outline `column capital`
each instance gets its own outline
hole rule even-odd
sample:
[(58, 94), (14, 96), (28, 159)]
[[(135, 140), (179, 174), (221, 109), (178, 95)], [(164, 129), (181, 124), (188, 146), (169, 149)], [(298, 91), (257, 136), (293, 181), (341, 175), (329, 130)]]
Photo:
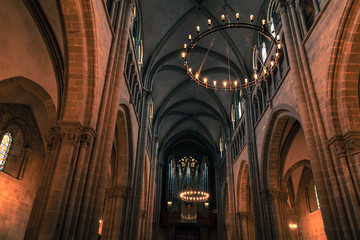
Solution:
[(288, 200), (288, 193), (285, 191), (278, 189), (269, 189), (261, 191), (273, 201), (278, 200), (285, 202)]
[(345, 135), (345, 141), (346, 147), (348, 150), (350, 154), (354, 155), (360, 153), (360, 136), (358, 134), (354, 133), (350, 133)]
[(249, 213), (245, 211), (240, 211), (242, 212), (237, 212), (236, 215), (237, 218), (241, 220), (244, 219), (248, 219), (249, 217)]
[(124, 185), (116, 185), (106, 189), (105, 192), (105, 199), (116, 198), (123, 198), (123, 199), (131, 197), (132, 193), (132, 188)]

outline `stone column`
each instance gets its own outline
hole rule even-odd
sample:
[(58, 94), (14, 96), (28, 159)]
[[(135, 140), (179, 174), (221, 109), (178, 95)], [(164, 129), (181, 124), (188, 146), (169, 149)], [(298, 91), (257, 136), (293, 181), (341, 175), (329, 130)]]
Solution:
[(56, 131), (57, 138), (61, 141), (55, 146), (58, 148), (57, 153), (51, 161), (55, 161), (55, 166), (53, 174), (50, 178), (50, 187), (48, 192), (43, 200), (45, 205), (44, 213), (43, 213), (39, 228), (39, 233), (37, 237), (39, 239), (56, 239), (60, 238), (64, 215), (60, 212), (66, 207), (67, 203), (63, 201), (69, 197), (69, 185), (72, 181), (72, 173), (74, 169), (74, 164), (77, 154), (77, 149), (79, 145), (81, 128), (80, 124), (73, 122), (63, 122), (53, 129)]
[(228, 188), (227, 186), (228, 194), (228, 206), (230, 218), (229, 228), (230, 234), (230, 239), (237, 239), (237, 235), (236, 226), (235, 222), (236, 222), (235, 214), (236, 210), (235, 201), (235, 193), (234, 182), (233, 169), (233, 165), (232, 163), (233, 161), (231, 153), (231, 139), (226, 139), (225, 141), (226, 155), (226, 160), (227, 178)]
[(284, 206), (283, 206), (286, 201), (288, 197), (288, 193), (275, 189), (270, 189), (268, 192), (272, 207), (273, 211), (271, 212), (274, 219), (275, 227), (275, 231), (276, 239), (282, 240), (283, 239), (285, 240), (289, 238), (287, 238), (287, 230), (285, 227), (283, 212)]
[(303, 6), (301, 6), (298, 2), (296, 5), (297, 12), (298, 11), (301, 24), (302, 30), (303, 30), (303, 34), (304, 36), (306, 35), (308, 31), (308, 27), (307, 27), (305, 18), (303, 10)]
[(240, 231), (240, 239), (243, 240), (247, 240), (249, 239), (249, 235), (248, 222), (249, 214), (250, 213), (242, 211), (244, 212), (238, 212), (236, 215), (238, 220)]
[(138, 137), (136, 157), (135, 165), (134, 188), (134, 196), (133, 201), (131, 207), (131, 212), (130, 225), (128, 239), (138, 239), (139, 227), (140, 208), (141, 204), (141, 198), (143, 186), (144, 160), (145, 162), (145, 150), (147, 143), (147, 128), (148, 120), (147, 122), (148, 108), (148, 99), (150, 92), (143, 89), (142, 99), (141, 103), (142, 107), (140, 119), (140, 128), (138, 133)]
[(148, 212), (147, 216), (145, 232), (145, 238), (147, 239), (151, 239), (152, 235), (153, 229), (155, 202), (156, 179), (157, 171), (157, 153), (158, 139), (157, 137), (153, 135), (152, 142), (152, 146), (150, 162), (150, 175), (149, 177), (150, 181), (150, 185), (148, 197), (148, 204), (147, 208)]
[(126, 199), (128, 198), (131, 193), (131, 188), (124, 185), (115, 185), (110, 188), (107, 188), (105, 192), (105, 206), (103, 216), (103, 226), (102, 239), (119, 239), (123, 230), (121, 223), (125, 220), (124, 217), (124, 208), (126, 203)]

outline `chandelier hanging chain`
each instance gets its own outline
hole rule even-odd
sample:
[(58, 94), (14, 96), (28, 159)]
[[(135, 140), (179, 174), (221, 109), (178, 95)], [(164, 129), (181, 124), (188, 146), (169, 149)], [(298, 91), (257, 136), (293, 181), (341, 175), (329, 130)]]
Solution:
[(203, 64), (204, 64), (207, 57), (209, 53), (211, 48), (214, 44), (215, 36), (210, 43), (209, 47), (205, 56), (200, 66), (198, 73), (199, 75), (201, 72), (201, 68), (202, 70)]
[[(246, 89), (250, 86), (256, 85), (257, 83), (266, 79), (275, 68), (280, 58), (281, 44), (279, 35), (275, 37), (265, 29), (265, 19), (262, 20), (262, 26), (253, 25), (254, 18), (252, 14), (250, 17), (250, 23), (244, 22), (239, 22), (241, 16), (236, 12), (236, 22), (230, 22), (229, 16), (221, 15), (222, 25), (212, 26), (211, 19), (208, 19), (208, 29), (203, 32), (200, 32), (200, 26), (195, 27), (198, 34), (192, 41), (191, 35), (189, 35), (190, 45), (184, 44), (184, 50), (181, 54), (184, 59), (184, 65), (188, 74), (197, 84), (210, 89), (227, 91), (228, 90), (237, 90)], [(210, 50), (210, 49), (214, 43), (212, 41), (199, 70), (193, 72), (187, 60), (190, 53), (197, 43), (207, 36), (222, 30), (233, 29), (235, 28), (240, 29), (249, 29), (257, 32), (266, 38), (274, 44), (276, 50), (275, 54), (271, 57), (269, 66), (265, 66), (261, 59), (257, 56), (263, 68), (261, 73), (258, 74), (255, 70), (254, 76), (249, 82), (246, 77), (242, 82), (240, 79), (232, 81), (231, 78), (229, 53), (227, 48), (229, 77), (228, 81), (223, 81), (223, 84), (217, 85), (217, 81), (215, 80), (211, 83), (207, 77), (200, 78), (200, 73)], [(229, 22), (225, 23), (226, 17)], [(248, 42), (250, 46), (252, 45)]]

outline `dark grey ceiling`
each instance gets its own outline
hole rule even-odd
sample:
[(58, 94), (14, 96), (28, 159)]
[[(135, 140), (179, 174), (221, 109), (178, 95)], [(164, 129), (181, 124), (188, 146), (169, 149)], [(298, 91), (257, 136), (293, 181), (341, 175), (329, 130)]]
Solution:
[[(207, 19), (211, 19), (214, 25), (219, 22), (221, 14), (225, 13), (234, 21), (235, 17), (230, 8), (226, 8), (226, 12), (223, 10), (224, 1), (215, 0), (140, 0), (140, 6), (142, 17), (144, 52), (144, 71), (143, 76), (146, 88), (151, 89), (154, 103), (153, 131), (159, 137), (160, 145), (164, 151), (180, 142), (187, 141), (204, 141), (200, 144), (207, 144), (209, 149), (218, 149), (219, 139), (222, 130), (227, 138), (230, 133), (231, 120), (230, 115), (233, 96), (231, 93), (208, 90), (196, 85), (189, 79), (183, 66), (183, 60), (180, 56), (184, 43), (188, 43), (188, 34), (196, 35), (196, 26), (199, 25), (203, 30), (207, 28)], [(198, 43), (188, 61), (196, 68), (200, 65), (209, 47), (210, 41), (214, 39), (215, 43), (212, 47), (201, 73), (214, 79), (224, 80), (228, 78), (228, 69), (226, 49), (229, 49), (229, 56), (232, 78), (242, 79), (248, 76), (251, 63), (252, 46), (255, 35), (250, 31), (228, 30), (211, 36)], [(264, 0), (229, 0), (228, 3), (233, 10), (239, 13), (243, 21), (248, 21), (250, 15), (258, 16)]]

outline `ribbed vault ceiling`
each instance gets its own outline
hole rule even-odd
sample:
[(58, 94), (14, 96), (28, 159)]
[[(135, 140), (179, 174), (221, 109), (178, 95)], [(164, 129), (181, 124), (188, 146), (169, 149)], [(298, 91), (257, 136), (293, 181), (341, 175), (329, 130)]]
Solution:
[[(153, 131), (159, 138), (160, 146), (164, 151), (177, 145), (182, 146), (181, 142), (198, 142), (202, 141), (201, 145), (208, 144), (207, 148), (213, 151), (218, 148), (221, 131), (228, 137), (230, 133), (231, 119), (230, 115), (233, 96), (232, 93), (207, 90), (195, 84), (189, 79), (183, 66), (183, 60), (180, 56), (184, 43), (188, 43), (188, 34), (196, 35), (196, 25), (200, 26), (203, 31), (207, 28), (207, 19), (211, 19), (214, 25), (219, 23), (221, 14), (228, 14), (231, 19), (236, 20), (229, 7), (224, 11), (224, 2), (217, 0), (179, 0), (175, 1), (165, 0), (140, 0), (144, 49), (144, 71), (143, 76), (146, 88), (152, 90), (154, 105)], [(228, 78), (228, 70), (230, 65), (231, 74), (232, 78), (242, 79), (248, 75), (251, 64), (252, 45), (255, 37), (254, 32), (242, 30), (229, 30), (206, 38), (197, 45), (189, 59), (195, 67), (199, 67), (207, 52), (211, 41), (215, 42), (210, 51), (201, 73), (212, 79), (224, 80)], [(256, 18), (264, 0), (230, 0), (226, 1), (233, 10), (239, 13), (243, 21), (247, 21), (252, 13)], [(229, 64), (226, 49), (229, 49)]]

